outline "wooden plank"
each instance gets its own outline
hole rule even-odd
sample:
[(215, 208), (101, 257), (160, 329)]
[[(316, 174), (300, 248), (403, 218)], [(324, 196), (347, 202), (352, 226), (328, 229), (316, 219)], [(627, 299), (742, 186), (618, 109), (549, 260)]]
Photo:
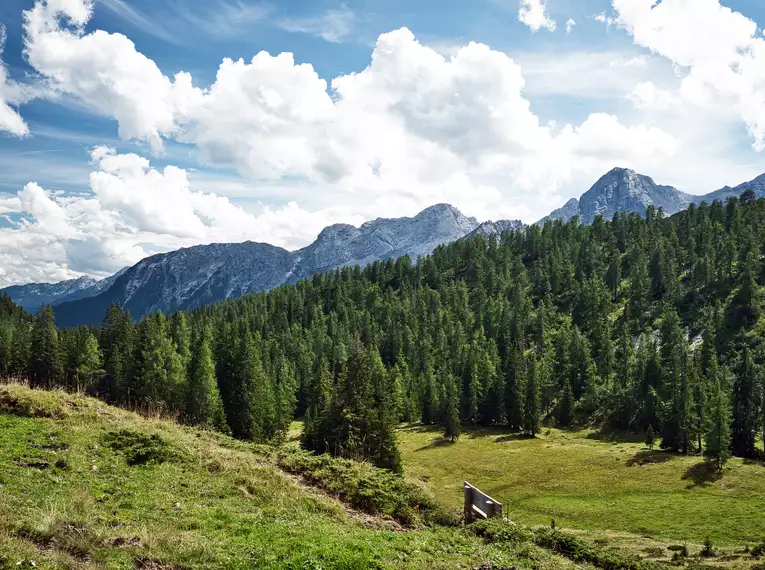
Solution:
[(476, 518), (489, 518), (502, 515), (502, 504), (465, 481), (464, 484), (465, 508), (465, 518), (466, 522), (470, 522)]

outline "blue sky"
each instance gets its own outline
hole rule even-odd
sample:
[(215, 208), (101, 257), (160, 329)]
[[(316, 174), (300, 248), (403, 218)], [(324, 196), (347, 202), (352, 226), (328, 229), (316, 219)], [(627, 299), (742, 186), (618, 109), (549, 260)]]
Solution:
[(477, 0), (256, 2), (249, 0), (5, 0), (0, 7), (6, 38), (2, 59), (8, 73), (0, 92), (14, 116), (4, 132), (0, 113), (0, 285), (31, 280), (55, 280), (87, 274), (105, 275), (150, 253), (198, 243), (252, 239), (295, 249), (311, 241), (325, 224), (413, 214), (432, 203), (446, 201), (479, 218), (520, 218), (529, 223), (584, 191), (612, 166), (628, 166), (687, 191), (701, 193), (748, 180), (765, 171), (765, 95), (765, 51), (761, 27), (765, 20), (765, 3), (755, 0), (628, 0)]

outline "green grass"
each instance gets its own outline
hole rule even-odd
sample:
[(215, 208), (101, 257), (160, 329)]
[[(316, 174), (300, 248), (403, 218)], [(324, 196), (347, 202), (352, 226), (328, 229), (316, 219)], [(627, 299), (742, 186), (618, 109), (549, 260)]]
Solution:
[[(275, 453), (219, 435), (141, 417), (84, 397), (33, 391), (17, 386), (0, 386), (0, 568), (25, 568), (34, 561), (37, 568), (150, 568), (154, 569), (207, 568), (363, 569), (372, 568), (586, 568), (531, 542), (512, 544), (488, 542), (468, 529), (435, 525), (405, 528), (390, 519), (356, 511), (319, 488), (308, 485), (297, 476), (287, 474), (276, 465)], [(384, 478), (370, 477), (375, 484), (385, 485)], [(325, 474), (320, 478), (325, 487), (331, 487)], [(316, 478), (319, 467), (310, 463)]]
[(462, 502), (462, 481), (467, 480), (504, 504), (504, 513), (512, 519), (529, 525), (548, 524), (554, 519), (559, 527), (589, 531), (624, 532), (665, 541), (684, 541), (701, 544), (707, 536), (719, 545), (739, 545), (761, 542), (765, 536), (765, 464), (732, 459), (720, 477), (708, 468), (700, 457), (684, 457), (646, 449), (642, 443), (605, 441), (588, 432), (570, 433), (553, 430), (533, 440), (491, 430), (475, 430), (464, 435), (453, 445), (441, 439), (439, 430), (414, 427), (400, 429), (399, 440), (408, 476), (424, 481), (442, 503), (458, 507)]

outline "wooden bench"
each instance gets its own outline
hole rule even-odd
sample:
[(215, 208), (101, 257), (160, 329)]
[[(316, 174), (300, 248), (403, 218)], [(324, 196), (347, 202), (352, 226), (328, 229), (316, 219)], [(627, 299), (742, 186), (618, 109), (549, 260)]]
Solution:
[(464, 491), (464, 514), (465, 522), (469, 523), (479, 519), (486, 519), (502, 515), (502, 504), (481, 491), (466, 481), (463, 483)]

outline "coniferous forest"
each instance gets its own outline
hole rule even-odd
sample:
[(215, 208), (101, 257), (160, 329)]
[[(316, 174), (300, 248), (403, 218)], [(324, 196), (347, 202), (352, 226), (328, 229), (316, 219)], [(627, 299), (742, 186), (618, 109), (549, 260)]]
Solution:
[(337, 270), (302, 282), (185, 313), (146, 315), (138, 324), (116, 304), (110, 307), (100, 327), (56, 330), (53, 309), (47, 306), (31, 317), (5, 297), (0, 300), (0, 376), (27, 379), (32, 386), (85, 391), (126, 407), (165, 411), (190, 424), (205, 425), (251, 441), (280, 441), (295, 417), (304, 416), (303, 446), (314, 451), (361, 459), (398, 471), (402, 469), (394, 428), (401, 422), (442, 426), (445, 437), (455, 441), (464, 426), (497, 426), (532, 436), (548, 426), (586, 426), (644, 434), (649, 444), (680, 453), (701, 453), (720, 468), (730, 455), (752, 458), (762, 455), (759, 442), (765, 435), (765, 320), (762, 316), (762, 286), (765, 282), (765, 201), (746, 191), (740, 198), (696, 206), (669, 218), (650, 207), (645, 216), (617, 214), (611, 221), (597, 217), (592, 225), (555, 221), (489, 238), (477, 236), (446, 245), (414, 263), (407, 257)]

